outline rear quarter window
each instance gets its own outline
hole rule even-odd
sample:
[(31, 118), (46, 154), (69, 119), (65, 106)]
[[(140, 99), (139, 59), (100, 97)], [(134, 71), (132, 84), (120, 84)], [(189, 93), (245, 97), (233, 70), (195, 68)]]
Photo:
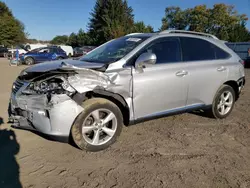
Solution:
[(230, 55), (222, 49), (217, 46), (206, 40), (196, 38), (186, 37), (181, 37), (182, 52), (183, 56), (183, 61), (197, 61), (210, 60), (223, 59), (227, 59)]
[(216, 59), (226, 59), (230, 57), (230, 54), (226, 52), (220, 48), (214, 45), (213, 44), (214, 48), (215, 54)]

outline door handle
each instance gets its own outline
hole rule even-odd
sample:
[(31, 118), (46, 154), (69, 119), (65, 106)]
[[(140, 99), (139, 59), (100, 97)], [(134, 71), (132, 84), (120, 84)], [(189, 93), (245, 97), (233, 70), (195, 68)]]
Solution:
[(181, 71), (176, 72), (176, 76), (182, 77), (188, 74), (188, 72), (183, 70)]
[(226, 70), (226, 68), (222, 66), (220, 67), (219, 68), (218, 66), (217, 71), (221, 72)]

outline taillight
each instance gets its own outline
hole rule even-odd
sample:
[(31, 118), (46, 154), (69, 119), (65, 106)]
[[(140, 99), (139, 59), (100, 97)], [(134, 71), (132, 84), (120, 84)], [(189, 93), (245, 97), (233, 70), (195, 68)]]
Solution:
[(245, 61), (243, 60), (239, 60), (240, 63), (244, 66), (245, 66)]

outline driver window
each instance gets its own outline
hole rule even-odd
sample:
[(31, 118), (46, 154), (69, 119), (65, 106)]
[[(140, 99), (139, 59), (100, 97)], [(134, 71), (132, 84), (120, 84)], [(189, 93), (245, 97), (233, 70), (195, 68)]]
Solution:
[(41, 53), (48, 53), (49, 52), (48, 49), (42, 49), (38, 52)]
[(179, 40), (175, 38), (167, 38), (164, 40), (159, 41), (155, 43), (154, 43), (148, 47), (146, 49), (147, 52), (150, 52), (155, 54), (157, 58), (156, 64), (170, 63), (179, 62), (181, 61), (181, 52)]
[(157, 40), (153, 41), (145, 47), (142, 49), (136, 54), (128, 61), (127, 65), (134, 65), (135, 62), (138, 57), (143, 53), (148, 52), (155, 53), (155, 54), (157, 58), (156, 64), (173, 63), (182, 61), (181, 54), (181, 48), (179, 40), (179, 38), (173, 37), (168, 37), (164, 38), (156, 39)]

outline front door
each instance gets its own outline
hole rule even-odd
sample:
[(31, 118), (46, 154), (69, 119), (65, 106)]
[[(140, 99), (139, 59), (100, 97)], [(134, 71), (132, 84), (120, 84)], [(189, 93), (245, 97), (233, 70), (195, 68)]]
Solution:
[(145, 65), (144, 71), (139, 71), (134, 68), (133, 71), (133, 99), (134, 111), (135, 119), (145, 118), (149, 118), (162, 115), (180, 110), (185, 109), (187, 97), (188, 87), (186, 67), (186, 64), (181, 62), (181, 51), (179, 39), (175, 37), (166, 37), (155, 40), (144, 50), (153, 52), (157, 56), (157, 60), (156, 64), (152, 65)]

